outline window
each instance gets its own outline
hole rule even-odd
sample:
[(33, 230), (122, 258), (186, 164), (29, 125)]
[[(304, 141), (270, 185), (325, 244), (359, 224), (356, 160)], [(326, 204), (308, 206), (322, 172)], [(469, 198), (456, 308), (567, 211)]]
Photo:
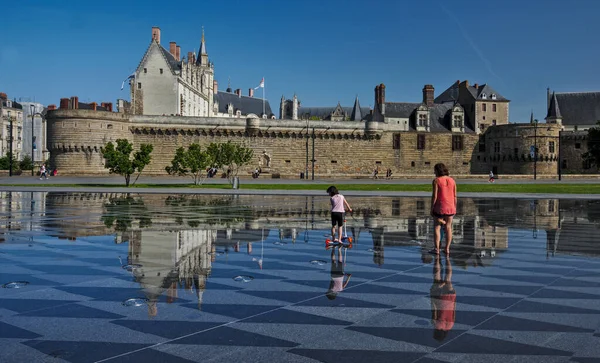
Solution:
[(487, 95), (484, 93), (482, 93), (481, 98), (483, 99), (487, 99)]
[(147, 68), (144, 68), (144, 73), (147, 73)]
[(575, 149), (580, 149), (581, 148), (581, 144), (579, 143), (575, 143)]
[(380, 161), (377, 161), (374, 163), (379, 165), (383, 163)]
[(497, 112), (497, 104), (492, 104), (492, 112)]
[(452, 150), (454, 151), (458, 151), (463, 149), (463, 136), (461, 135), (453, 135), (452, 138)]
[(400, 216), (400, 201), (399, 199), (396, 199), (392, 200), (392, 216)]
[[(589, 169), (591, 168), (591, 164), (590, 160), (586, 159), (584, 159), (582, 165), (583, 169)], [(566, 161), (565, 159), (564, 162)]]
[(555, 201), (553, 200), (549, 200), (548, 207), (548, 212), (555, 212)]
[(160, 74), (163, 74), (163, 70), (161, 67), (159, 70)]
[(411, 167), (415, 167), (415, 161), (411, 161)]
[(418, 117), (418, 126), (421, 127), (426, 127), (427, 125), (427, 115), (425, 114), (419, 114)]
[(480, 135), (479, 138), (479, 152), (485, 152), (486, 150), (485, 140), (485, 136), (484, 135)]
[(519, 149), (518, 148), (514, 148), (514, 157), (518, 158), (518, 153)]
[(484, 102), (482, 105), (482, 111), (485, 112), (487, 111), (487, 106)]
[(456, 128), (461, 128), (463, 127), (462, 116), (458, 115), (455, 115), (453, 119), (453, 127)]
[(550, 141), (549, 144), (549, 153), (555, 153), (555, 145), (554, 141)]
[(423, 200), (417, 200), (416, 203), (416, 209), (419, 211), (421, 211), (425, 209), (425, 201)]
[(494, 100), (497, 98), (496, 94), (491, 94), (491, 99)]
[(425, 135), (421, 134), (418, 134), (417, 137), (417, 150), (424, 150), (425, 148), (425, 141), (426, 143)]
[(480, 124), (479, 127), (481, 132), (483, 132), (485, 129), (486, 125), (484, 124)]
[(138, 82), (137, 86), (139, 86), (136, 88), (141, 89), (142, 88), (141, 83)]
[(497, 120), (492, 120), (492, 125), (496, 126), (495, 125), (497, 124)]
[(400, 135), (399, 133), (395, 133), (394, 135), (393, 133), (393, 149), (397, 150), (400, 149)]
[(333, 164), (337, 164), (337, 160), (331, 160), (332, 165)]
[(563, 169), (567, 169), (567, 161), (568, 160), (564, 159), (563, 158), (561, 168)]
[(494, 151), (495, 153), (499, 153), (500, 151), (500, 142), (494, 142)]

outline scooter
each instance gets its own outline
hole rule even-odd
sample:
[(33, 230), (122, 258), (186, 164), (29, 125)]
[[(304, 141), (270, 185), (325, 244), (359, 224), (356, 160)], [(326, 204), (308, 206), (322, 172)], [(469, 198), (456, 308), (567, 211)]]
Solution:
[(334, 241), (328, 238), (325, 241), (326, 250), (327, 249), (334, 247), (342, 247), (348, 249), (352, 249), (353, 245), (352, 244), (352, 237), (348, 237), (347, 235), (346, 228), (346, 220), (344, 220), (344, 235), (341, 239), (341, 241)]

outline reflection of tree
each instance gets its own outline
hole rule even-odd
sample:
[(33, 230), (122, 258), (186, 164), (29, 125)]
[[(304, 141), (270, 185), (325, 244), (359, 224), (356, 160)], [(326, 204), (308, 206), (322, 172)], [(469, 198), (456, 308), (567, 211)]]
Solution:
[(188, 225), (193, 228), (198, 227), (201, 223), (211, 225), (228, 225), (248, 220), (252, 215), (252, 210), (250, 206), (244, 205), (234, 205), (234, 200), (231, 196), (227, 196), (216, 198), (209, 198), (201, 196), (197, 196), (178, 195), (176, 196), (170, 196), (166, 198), (165, 203), (167, 206), (184, 208), (186, 215), (183, 217), (179, 216), (176, 218), (177, 224), (183, 224), (185, 217)]
[(152, 226), (152, 220), (149, 212), (142, 199), (137, 199), (128, 195), (125, 197), (110, 198), (108, 202), (104, 204), (105, 212), (102, 216), (101, 219), (105, 226), (112, 229), (114, 227), (115, 231), (126, 231), (131, 228), (134, 220), (137, 220), (139, 224), (139, 228), (146, 228)]

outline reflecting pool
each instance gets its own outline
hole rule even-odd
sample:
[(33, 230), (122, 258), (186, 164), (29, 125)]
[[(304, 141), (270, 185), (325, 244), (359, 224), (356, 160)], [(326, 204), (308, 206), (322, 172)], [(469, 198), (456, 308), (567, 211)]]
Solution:
[(484, 362), (600, 362), (600, 245), (598, 241), (600, 202), (583, 200), (459, 199), (450, 256), (431, 256), (433, 220), (428, 216), (429, 198), (348, 197), (355, 213), (346, 216), (349, 245), (326, 247), (331, 228), (328, 196), (231, 196), (87, 193), (1, 192), (0, 209), (0, 362), (187, 362)]

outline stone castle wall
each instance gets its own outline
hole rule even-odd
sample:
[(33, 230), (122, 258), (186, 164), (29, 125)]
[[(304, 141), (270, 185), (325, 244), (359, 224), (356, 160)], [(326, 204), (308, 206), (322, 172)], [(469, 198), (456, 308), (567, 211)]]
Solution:
[[(396, 177), (428, 177), (433, 175), (433, 166), (440, 161), (449, 167), (451, 175), (487, 174), (491, 169), (502, 175), (519, 174), (533, 174), (534, 164), (529, 148), (537, 142), (538, 151), (537, 174), (551, 176), (558, 173), (558, 150), (560, 146), (568, 167), (562, 173), (582, 172), (581, 154), (585, 151), (585, 141), (577, 139), (574, 133), (563, 133), (563, 144), (559, 143), (559, 125), (540, 124), (536, 127), (528, 124), (516, 124), (492, 126), (482, 135), (462, 133), (462, 150), (453, 150), (453, 133), (390, 132), (385, 129), (385, 124), (374, 122), (353, 122), (307, 121), (203, 117), (137, 116), (90, 110), (60, 110), (48, 112), (48, 147), (50, 151), (50, 167), (56, 167), (63, 175), (88, 175), (109, 173), (104, 169), (101, 150), (106, 143), (121, 138), (129, 139), (137, 149), (143, 143), (153, 144), (152, 162), (144, 171), (144, 175), (166, 175), (165, 167), (169, 165), (177, 148), (195, 143), (206, 146), (212, 142), (234, 142), (246, 145), (254, 150), (254, 159), (240, 171), (240, 177), (249, 176), (252, 170), (260, 166), (265, 173), (262, 177), (276, 176), (298, 178), (301, 172), (306, 172), (308, 157), (308, 174), (312, 174), (313, 144), (313, 127), (314, 131), (314, 177), (367, 177), (378, 167), (381, 177), (389, 167)], [(418, 135), (425, 135), (425, 146), (422, 151), (417, 148)], [(581, 151), (572, 151), (576, 140), (580, 143)], [(266, 164), (265, 153), (270, 156), (270, 169)]]

